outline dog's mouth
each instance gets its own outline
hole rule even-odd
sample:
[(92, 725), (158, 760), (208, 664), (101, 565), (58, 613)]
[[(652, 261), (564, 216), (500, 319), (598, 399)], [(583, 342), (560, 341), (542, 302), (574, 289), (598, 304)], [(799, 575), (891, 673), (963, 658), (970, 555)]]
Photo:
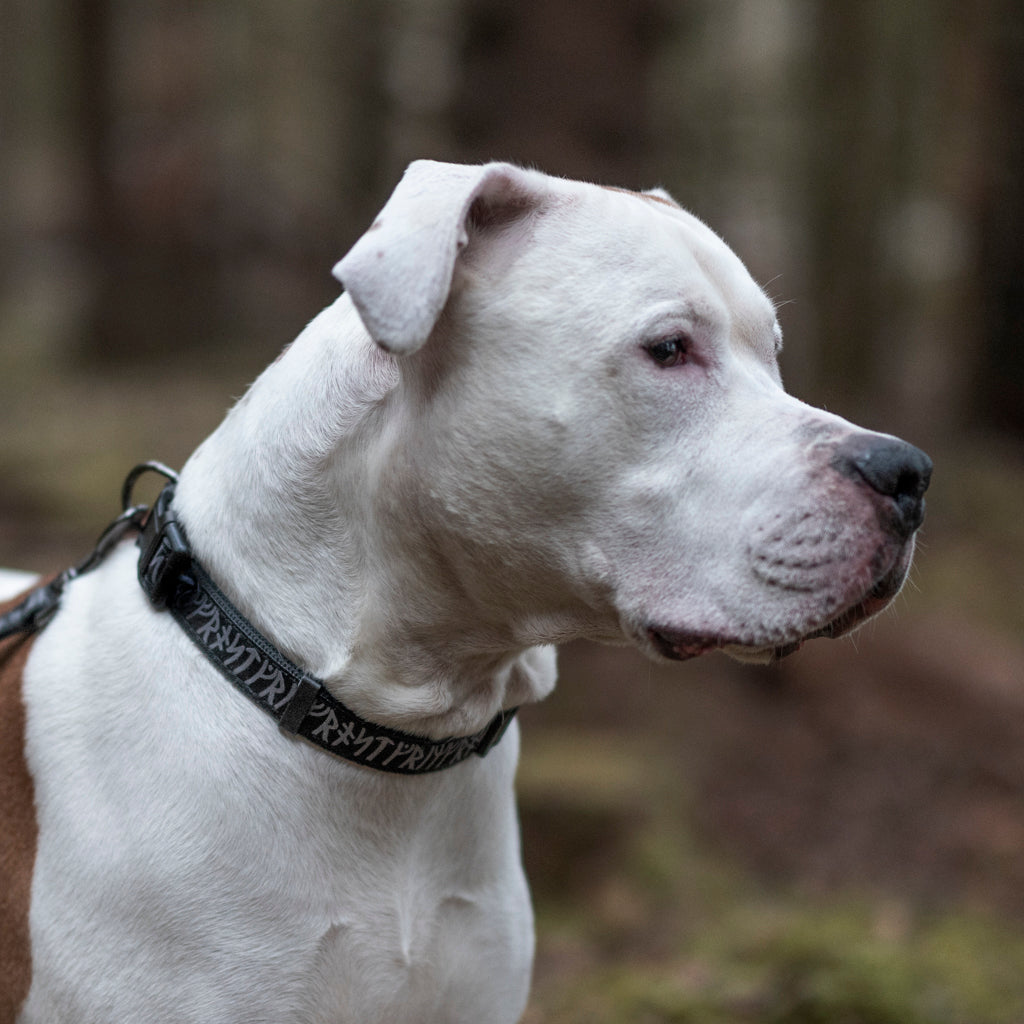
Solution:
[(820, 626), (805, 632), (794, 638), (786, 638), (776, 642), (758, 642), (739, 637), (707, 635), (658, 627), (648, 627), (647, 637), (655, 651), (663, 657), (678, 661), (688, 660), (713, 651), (721, 650), (741, 661), (765, 663), (777, 661), (799, 650), (807, 640), (819, 638), (838, 638), (851, 632), (886, 607), (900, 589), (906, 574), (906, 565), (897, 565), (871, 587), (868, 593)]

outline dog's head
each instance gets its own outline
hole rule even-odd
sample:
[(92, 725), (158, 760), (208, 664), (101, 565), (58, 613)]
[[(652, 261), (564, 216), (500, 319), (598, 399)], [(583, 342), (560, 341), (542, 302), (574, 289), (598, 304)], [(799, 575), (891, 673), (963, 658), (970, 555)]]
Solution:
[(405, 507), (479, 613), (508, 623), (518, 642), (538, 644), (582, 635), (611, 642), (627, 639), (652, 656), (682, 659), (716, 649), (760, 660), (787, 653), (809, 637), (847, 633), (891, 601), (908, 571), (931, 467), (924, 453), (890, 436), (868, 432), (784, 393), (777, 364), (782, 335), (773, 305), (722, 240), (663, 193), (632, 193), (557, 179), (503, 164), (468, 167), (420, 162), (413, 164), (374, 224), (335, 269), (371, 337), (397, 359), (406, 427), (395, 499)]

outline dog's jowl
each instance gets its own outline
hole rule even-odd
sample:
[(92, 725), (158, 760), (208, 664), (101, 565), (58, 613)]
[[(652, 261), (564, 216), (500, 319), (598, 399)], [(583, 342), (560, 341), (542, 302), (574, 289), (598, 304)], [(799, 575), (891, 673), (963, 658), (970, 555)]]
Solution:
[(519, 739), (514, 709), (544, 697), (555, 683), (554, 645), (577, 638), (632, 644), (654, 659), (683, 659), (720, 649), (743, 660), (771, 661), (811, 638), (847, 634), (893, 599), (907, 574), (932, 466), (920, 450), (804, 404), (783, 392), (776, 360), (783, 339), (773, 306), (724, 242), (662, 193), (636, 193), (557, 179), (508, 165), (460, 166), (421, 162), (412, 165), (371, 227), (334, 269), (345, 290), (258, 380), (184, 466), (151, 509), (133, 506), (127, 481), (124, 512), (91, 556), (0, 622), (21, 653), (4, 660), (1, 772), (6, 898), (0, 900), (0, 1016), (27, 1024), (320, 1022), (334, 1024), (514, 1024), (526, 1006), (535, 940), (512, 793)]

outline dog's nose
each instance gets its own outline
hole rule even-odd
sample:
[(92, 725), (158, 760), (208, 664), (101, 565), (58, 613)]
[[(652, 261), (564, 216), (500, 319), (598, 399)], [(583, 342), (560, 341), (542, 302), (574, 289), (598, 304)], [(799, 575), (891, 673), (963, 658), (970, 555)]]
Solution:
[(897, 515), (894, 525), (903, 536), (909, 536), (921, 525), (924, 515), (924, 494), (929, 484), (933, 467), (931, 459), (921, 450), (898, 439), (873, 435), (856, 435), (838, 445), (831, 465), (846, 477), (865, 481), (876, 493), (893, 501)]

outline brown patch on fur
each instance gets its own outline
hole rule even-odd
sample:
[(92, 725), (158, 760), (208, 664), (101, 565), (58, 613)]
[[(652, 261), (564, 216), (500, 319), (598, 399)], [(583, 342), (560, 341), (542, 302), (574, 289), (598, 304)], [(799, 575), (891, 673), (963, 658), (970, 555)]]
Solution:
[[(33, 781), (25, 759), (25, 710), (22, 694), (22, 675), (34, 639), (32, 635), (19, 634), (0, 642), (0, 1024), (12, 1024), (28, 993), (31, 979), (31, 958), (29, 928), (30, 895), (38, 832), (35, 810)], [(0, 605), (0, 616), (18, 603), (17, 599)]]
[(633, 196), (637, 198), (660, 203), (676, 210), (682, 209), (675, 201), (665, 197), (643, 192), (638, 192), (628, 189), (611, 186), (600, 186), (607, 190)]

